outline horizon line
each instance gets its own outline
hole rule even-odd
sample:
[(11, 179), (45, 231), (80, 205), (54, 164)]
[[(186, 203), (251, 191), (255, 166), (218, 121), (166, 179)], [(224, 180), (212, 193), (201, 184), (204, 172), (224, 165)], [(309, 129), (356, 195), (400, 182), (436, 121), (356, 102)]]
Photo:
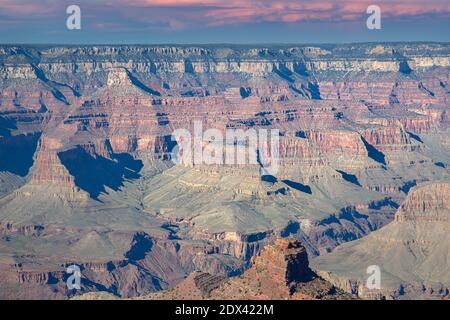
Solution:
[(418, 40), (410, 41), (406, 40), (404, 41), (366, 41), (344, 42), (271, 42), (263, 43), (265, 42), (247, 44), (245, 43), (229, 43), (225, 42), (221, 43), (152, 43), (30, 43), (0, 43), (0, 46), (71, 46), (75, 47), (78, 46), (241, 46), (245, 47), (260, 46), (295, 46), (318, 45), (351, 45), (358, 44), (362, 45), (377, 44), (430, 44), (450, 44), (450, 41), (436, 41)]

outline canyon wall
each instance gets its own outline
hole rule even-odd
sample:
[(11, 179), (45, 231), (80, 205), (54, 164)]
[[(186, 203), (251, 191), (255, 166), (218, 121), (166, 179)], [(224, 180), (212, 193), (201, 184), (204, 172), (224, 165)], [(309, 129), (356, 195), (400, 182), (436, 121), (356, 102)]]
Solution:
[[(311, 258), (331, 252), (344, 243), (364, 237), (394, 220), (395, 213), (411, 189), (417, 184), (449, 178), (450, 151), (448, 99), (450, 48), (447, 43), (388, 43), (378, 44), (299, 46), (0, 46), (0, 263), (4, 296), (54, 297), (74, 295), (64, 287), (65, 267), (69, 262), (83, 266), (83, 292), (101, 290), (128, 297), (170, 287), (194, 270), (228, 276), (241, 273), (252, 264), (252, 258), (278, 238), (291, 236), (301, 240)], [(182, 143), (173, 136), (176, 129), (184, 129), (193, 136), (195, 123), (201, 123), (203, 130), (216, 129), (225, 137), (227, 130), (279, 130), (278, 171), (271, 175), (265, 172), (261, 162), (239, 164), (173, 163), (174, 150)], [(146, 234), (153, 245), (139, 247), (139, 259), (127, 257), (137, 235)], [(245, 138), (241, 143), (248, 155), (258, 158), (267, 150), (252, 148)], [(395, 219), (409, 220), (409, 207), (400, 207), (407, 211)], [(203, 138), (202, 147), (211, 148), (212, 142)]]

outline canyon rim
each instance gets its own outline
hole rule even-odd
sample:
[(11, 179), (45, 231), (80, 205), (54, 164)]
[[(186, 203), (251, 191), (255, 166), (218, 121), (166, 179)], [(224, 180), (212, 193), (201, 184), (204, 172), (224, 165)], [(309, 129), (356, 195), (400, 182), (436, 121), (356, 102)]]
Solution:
[[(199, 298), (348, 299), (441, 298), (449, 294), (450, 117), (449, 96), (450, 44), (443, 42), (327, 44), (323, 45), (0, 45), (0, 299), (63, 299), (83, 297), (135, 298), (184, 297), (186, 288), (194, 290)], [(277, 172), (264, 171), (260, 146), (245, 148), (245, 155), (257, 159), (252, 163), (174, 163), (173, 151), (181, 143), (174, 135), (175, 130), (191, 130), (195, 121), (224, 134), (228, 130), (277, 130)], [(381, 289), (370, 293), (363, 287), (368, 266), (379, 265), (382, 271)], [(67, 289), (67, 267), (75, 264), (81, 269), (81, 290)], [(246, 137), (239, 143), (233, 140), (231, 144), (247, 146), (251, 143)], [(202, 152), (215, 143), (202, 139)], [(261, 272), (274, 275), (268, 280), (260, 277)]]

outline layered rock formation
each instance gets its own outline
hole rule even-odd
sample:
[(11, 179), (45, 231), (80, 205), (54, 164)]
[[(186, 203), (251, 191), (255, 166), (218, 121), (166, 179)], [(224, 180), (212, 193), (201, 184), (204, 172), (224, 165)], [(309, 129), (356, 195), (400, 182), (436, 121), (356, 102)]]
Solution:
[[(448, 295), (450, 286), (449, 265), (450, 240), (449, 235), (450, 226), (449, 222), (450, 212), (450, 182), (447, 180), (421, 184), (411, 190), (408, 196), (395, 215), (395, 220), (386, 226), (359, 240), (348, 243), (339, 247), (332, 253), (314, 259), (314, 267), (319, 274), (344, 290), (364, 297), (377, 298), (438, 298)], [(366, 287), (366, 279), (370, 276), (365, 273), (367, 268), (372, 265), (378, 265), (381, 271), (381, 288), (371, 290)]]
[[(203, 299), (224, 300), (257, 300), (261, 299), (268, 300), (303, 300), (326, 299), (353, 299), (354, 297), (339, 290), (326, 281), (320, 278), (310, 270), (306, 249), (298, 240), (290, 238), (276, 240), (274, 244), (266, 246), (259, 255), (254, 257), (251, 268), (247, 270), (240, 276), (227, 279), (223, 277), (197, 271), (192, 273), (179, 284), (172, 289), (139, 297), (136, 299), (149, 300), (199, 300)], [(117, 297), (103, 293), (88, 294), (73, 297), (77, 300), (106, 299), (114, 299)]]
[[(66, 263), (112, 265), (116, 271), (105, 269), (102, 276), (86, 271), (84, 290), (106, 290), (126, 297), (170, 287), (194, 270), (227, 276), (241, 273), (264, 246), (281, 237), (294, 236), (302, 241), (311, 257), (329, 252), (342, 243), (360, 238), (392, 221), (395, 211), (410, 189), (419, 183), (448, 177), (450, 157), (448, 90), (449, 44), (379, 44), (308, 46), (29, 46), (1, 46), (0, 56), (0, 260), (9, 297), (39, 296), (40, 289), (43, 297), (70, 295), (61, 281)], [(263, 173), (261, 163), (216, 165), (200, 164), (175, 165), (171, 160), (173, 150), (180, 142), (173, 137), (175, 129), (185, 129), (193, 135), (195, 120), (201, 122), (204, 131), (213, 128), (225, 134), (226, 129), (252, 130), (279, 129), (279, 171), (272, 176)], [(156, 244), (133, 260), (127, 256), (134, 238), (144, 233)], [(22, 292), (17, 281), (30, 284), (35, 289)], [(248, 152), (260, 157), (265, 152), (250, 148)], [(60, 278), (58, 286), (49, 279)], [(206, 138), (202, 146), (212, 147)], [(27, 275), (16, 278), (18, 271)]]
[(351, 299), (351, 296), (345, 294), (314, 274), (309, 267), (308, 256), (306, 250), (299, 241), (287, 238), (278, 240), (272, 245), (266, 246), (259, 256), (256, 256), (253, 260), (252, 267), (241, 276), (233, 278), (218, 287), (209, 294), (209, 298), (223, 300), (237, 299), (240, 300), (248, 299), (253, 300), (257, 299), (270, 300), (286, 300), (290, 299), (297, 300), (328, 299)]

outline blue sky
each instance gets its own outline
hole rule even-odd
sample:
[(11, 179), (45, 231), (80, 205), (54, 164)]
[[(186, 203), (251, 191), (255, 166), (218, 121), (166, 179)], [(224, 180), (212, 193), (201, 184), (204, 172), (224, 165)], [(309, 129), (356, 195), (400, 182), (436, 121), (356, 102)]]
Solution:
[[(101, 0), (61, 1), (39, 0), (0, 0), (0, 43), (46, 43), (67, 44), (138, 43), (147, 44), (170, 43), (323, 43), (390, 41), (450, 41), (450, 0), (378, 0), (326, 0), (322, 1), (302, 0), (227, 0)], [(381, 9), (382, 30), (369, 30), (366, 26), (366, 7), (376, 3)], [(72, 4), (80, 5), (82, 30), (67, 30), (66, 25), (66, 7)]]

